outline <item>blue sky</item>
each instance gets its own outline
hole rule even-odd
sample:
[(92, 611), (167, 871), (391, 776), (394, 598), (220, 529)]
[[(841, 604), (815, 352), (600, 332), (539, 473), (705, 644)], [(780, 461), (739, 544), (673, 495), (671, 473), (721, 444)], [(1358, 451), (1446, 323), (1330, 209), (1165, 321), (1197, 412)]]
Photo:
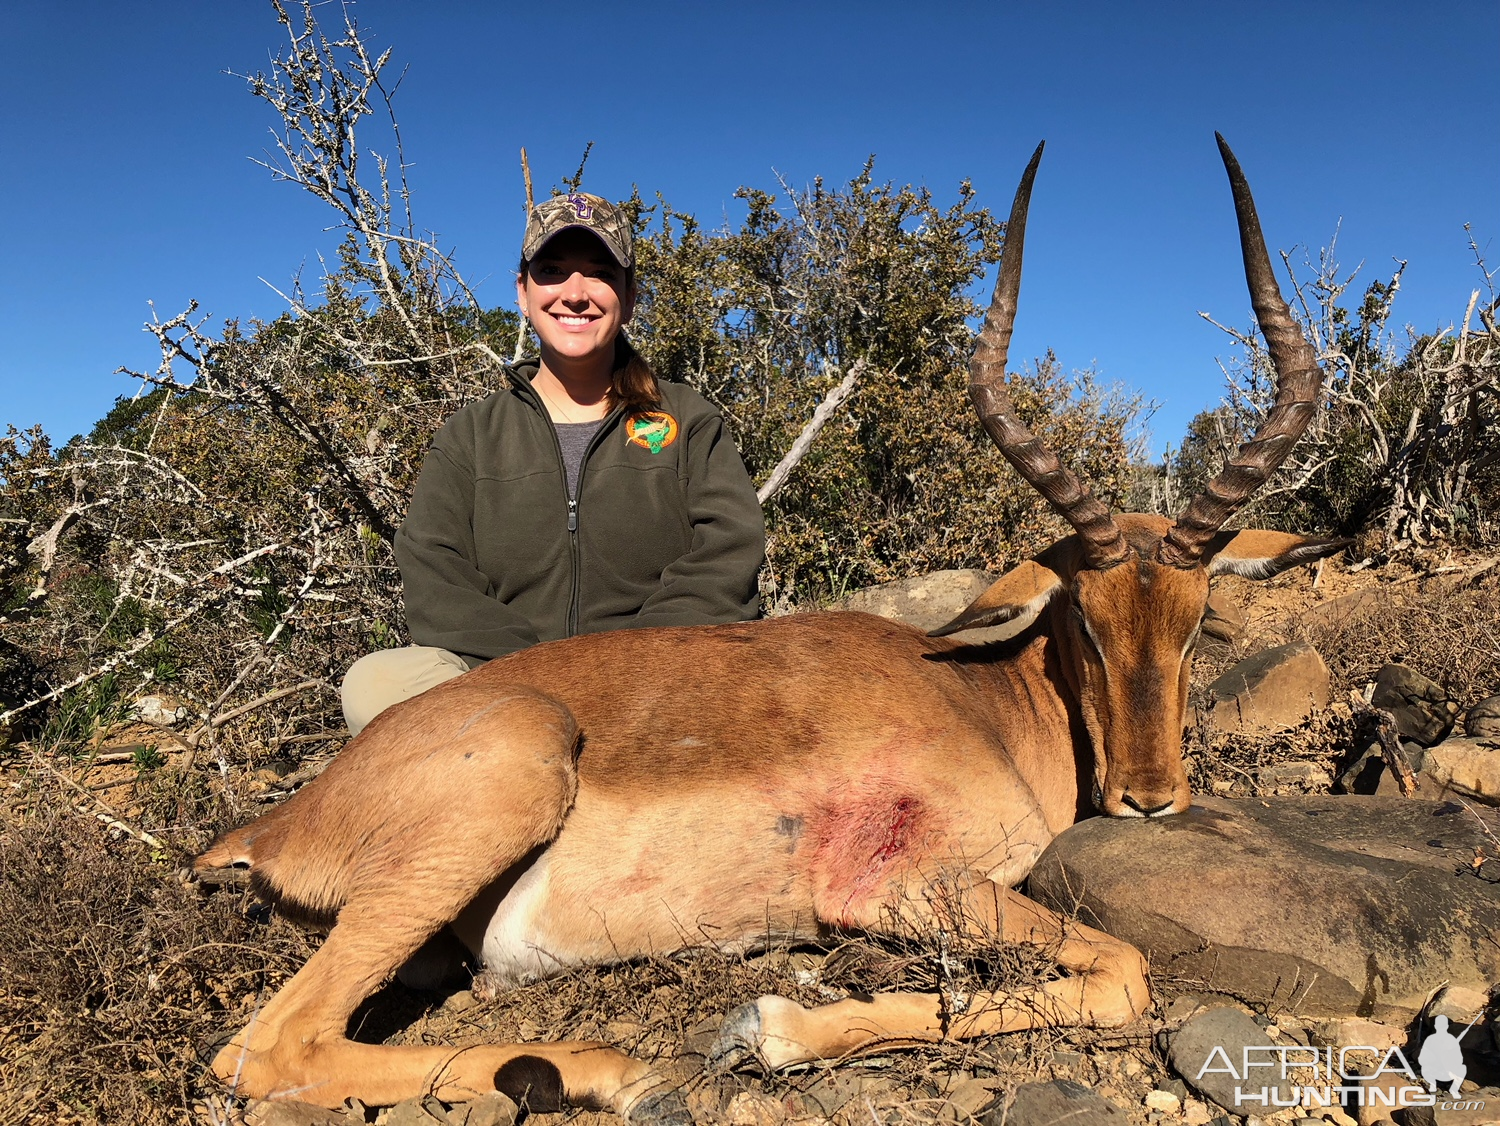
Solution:
[[(1341, 220), (1340, 258), (1368, 280), (1409, 259), (1396, 319), (1426, 332), (1456, 320), (1479, 279), (1463, 224), (1500, 266), (1500, 152), (1492, 138), (1500, 58), (1500, 3), (1488, 2), (1175, 2), (617, 4), (362, 0), (352, 8), (373, 41), (409, 68), (398, 99), (420, 226), (436, 231), (488, 305), (508, 303), (520, 232), (518, 148), (525, 143), (542, 185), (572, 171), (587, 140), (595, 141), (585, 187), (620, 198), (635, 184), (710, 223), (738, 216), (736, 186), (848, 179), (873, 152), (879, 178), (926, 184), (947, 204), (966, 175), (1001, 215), (1034, 143), (1048, 140), (1032, 214), (1013, 362), (1053, 347), (1067, 367), (1088, 366), (1161, 402), (1153, 445), (1176, 440), (1191, 414), (1218, 401), (1226, 338), (1196, 317), (1200, 308), (1234, 324), (1248, 321), (1229, 196), (1212, 138), (1221, 129), (1246, 167), (1272, 249), (1324, 246)], [(256, 0), (10, 1), (0, 56), (0, 123), (9, 227), (0, 279), (0, 425), (41, 423), (58, 440), (86, 429), (136, 383), (113, 370), (155, 366), (155, 344), (140, 328), (152, 302), (167, 317), (195, 298), (215, 319), (277, 316), (277, 288), (335, 244), (319, 204), (250, 163), (269, 145), (270, 113), (226, 72), (260, 70), (285, 41), (269, 5)]]

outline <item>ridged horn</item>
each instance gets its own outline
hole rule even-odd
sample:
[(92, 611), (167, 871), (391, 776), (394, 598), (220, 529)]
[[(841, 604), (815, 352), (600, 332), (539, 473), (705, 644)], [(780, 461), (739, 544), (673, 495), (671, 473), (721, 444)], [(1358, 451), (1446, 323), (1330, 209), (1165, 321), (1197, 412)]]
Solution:
[(1158, 560), (1165, 564), (1182, 568), (1197, 566), (1209, 540), (1281, 464), (1312, 421), (1323, 378), (1313, 349), (1294, 320), (1276, 282), (1250, 189), (1238, 162), (1221, 134), (1214, 134), (1232, 187), (1246, 277), (1255, 314), (1277, 377), (1277, 398), (1260, 427), (1218, 475), (1187, 505), (1158, 548)]
[(1003, 252), (996, 287), (970, 365), (970, 396), (984, 428), (1013, 468), (1075, 529), (1083, 542), (1088, 566), (1102, 570), (1122, 562), (1131, 551), (1106, 506), (1018, 419), (1007, 387), (1005, 370), (1018, 300), (1024, 245), (1025, 227), (1034, 178), (1046, 142), (1039, 144), (1020, 181), (1006, 229)]

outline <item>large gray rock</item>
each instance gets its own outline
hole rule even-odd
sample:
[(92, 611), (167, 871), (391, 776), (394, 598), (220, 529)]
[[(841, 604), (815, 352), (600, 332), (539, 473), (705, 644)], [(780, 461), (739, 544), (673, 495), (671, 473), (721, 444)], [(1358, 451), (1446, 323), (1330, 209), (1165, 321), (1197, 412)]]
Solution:
[(980, 1116), (981, 1126), (1128, 1126), (1130, 1118), (1126, 1112), (1090, 1088), (1067, 1079), (1019, 1085), (1010, 1100), (1000, 1100)]
[[(982, 570), (968, 569), (939, 571), (867, 588), (853, 593), (833, 604), (830, 609), (860, 611), (903, 622), (926, 632), (947, 624), (996, 581), (995, 577)], [(966, 631), (955, 636), (961, 640), (978, 643), (1004, 639), (1021, 632), (1030, 622), (1024, 620), (998, 627)]]
[(1359, 796), (1297, 796), (1237, 801), (1203, 796), (1185, 815), (1147, 819), (1091, 818), (1061, 833), (1038, 861), (1028, 883), (1033, 896), (1133, 944), (1147, 954), (1157, 975), (1193, 981), (1256, 1002), (1314, 1016), (1362, 1016), (1405, 1024), (1442, 981), (1482, 990), (1500, 977), (1500, 890), (1471, 870), (1476, 847), (1489, 846), (1484, 826), (1456, 803)]
[(1216, 727), (1228, 733), (1275, 730), (1295, 726), (1329, 703), (1331, 694), (1328, 669), (1315, 649), (1305, 641), (1266, 649), (1239, 663), (1215, 680), (1207, 689), (1209, 700), (1208, 717)]
[(1500, 739), (1500, 693), (1483, 699), (1470, 708), (1465, 718), (1465, 733), (1472, 738)]
[(1373, 706), (1387, 710), (1393, 715), (1400, 735), (1424, 746), (1430, 746), (1443, 740), (1453, 728), (1460, 708), (1442, 687), (1408, 666), (1388, 663), (1377, 674), (1370, 702)]
[[(1196, 1014), (1169, 1036), (1168, 1059), (1173, 1069), (1197, 1092), (1225, 1109), (1243, 1116), (1267, 1109), (1267, 1101), (1242, 1101), (1235, 1088), (1260, 1093), (1262, 1087), (1274, 1086), (1283, 1103), (1290, 1102), (1290, 1084), (1275, 1082), (1280, 1072), (1257, 1067), (1249, 1073), (1245, 1069), (1245, 1049), (1274, 1047), (1273, 1042), (1253, 1019), (1237, 1008), (1219, 1007)], [(1252, 1055), (1251, 1062), (1258, 1065), (1270, 1059), (1264, 1052)], [(1260, 1077), (1256, 1083), (1249, 1080), (1250, 1073)], [(1229, 1071), (1232, 1067), (1240, 1078)]]

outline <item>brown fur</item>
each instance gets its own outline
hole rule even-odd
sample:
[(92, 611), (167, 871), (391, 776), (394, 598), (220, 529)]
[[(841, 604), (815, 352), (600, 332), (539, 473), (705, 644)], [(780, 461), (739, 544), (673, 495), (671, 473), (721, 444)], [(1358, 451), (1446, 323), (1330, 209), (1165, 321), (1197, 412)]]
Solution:
[[(246, 862), (268, 895), (299, 915), (337, 922), (325, 946), (218, 1058), (214, 1070), (246, 1095), (288, 1095), (333, 1106), (352, 1096), (376, 1105), (430, 1091), (455, 1099), (491, 1089), (518, 1069), (558, 1075), (563, 1100), (676, 1122), (682, 1111), (650, 1068), (602, 1044), (496, 1045), (465, 1049), (377, 1047), (345, 1040), (348, 1016), (378, 985), (448, 924), (475, 953), (488, 949), (501, 983), (709, 940), (747, 948), (778, 934), (930, 924), (1053, 944), (1071, 976), (1017, 996), (988, 997), (947, 1033), (966, 1036), (1045, 1023), (1130, 1021), (1148, 1001), (1140, 954), (1107, 936), (1061, 919), (1010, 891), (1053, 835), (1088, 811), (1094, 789), (1106, 813), (1177, 812), (1189, 801), (1179, 750), (1189, 653), (1208, 593), (1208, 570), (1164, 568), (1144, 549), (1166, 530), (1159, 517), (1118, 517), (1137, 555), (1104, 572), (1086, 569), (1072, 537), (998, 581), (965, 617), (1038, 619), (1010, 642), (976, 648), (861, 614), (815, 614), (730, 626), (612, 632), (543, 645), (488, 664), (381, 714), (320, 777), (279, 808), (223, 838), (199, 859), (200, 869)], [(941, 1038), (945, 1025), (934, 997), (898, 994), (811, 1010), (767, 997), (727, 1019), (719, 1056), (752, 1050), (776, 1066), (846, 1053), (876, 1040)], [(1227, 566), (1276, 569), (1336, 548), (1280, 534), (1244, 532), (1218, 544)], [(971, 891), (964, 918), (951, 917), (927, 890), (956, 880)]]

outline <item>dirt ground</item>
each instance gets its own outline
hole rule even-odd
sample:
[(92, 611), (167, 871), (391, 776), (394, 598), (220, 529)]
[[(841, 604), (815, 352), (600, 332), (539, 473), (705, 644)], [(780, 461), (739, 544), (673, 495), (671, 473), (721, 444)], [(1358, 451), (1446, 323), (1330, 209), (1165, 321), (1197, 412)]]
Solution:
[[(240, 887), (207, 888), (183, 878), (191, 857), (225, 826), (244, 822), (316, 773), (342, 742), (332, 730), (272, 759), (248, 746), (185, 768), (187, 750), (159, 727), (135, 723), (97, 732), (89, 748), (48, 756), (23, 743), (4, 750), (4, 817), (0, 827), (0, 1126), (24, 1123), (225, 1123), (265, 1114), (240, 1105), (213, 1082), (201, 1061), (226, 1030), (238, 1028), (317, 946), (318, 938), (259, 908)], [(1117, 1033), (1053, 1030), (883, 1053), (830, 1069), (815, 1067), (788, 1074), (705, 1076), (703, 1054), (723, 1013), (765, 992), (815, 1004), (861, 989), (934, 987), (936, 952), (918, 940), (908, 944), (846, 943), (832, 950), (787, 945), (747, 958), (704, 949), (623, 966), (578, 972), (485, 1002), (468, 991), (423, 995), (392, 984), (370, 1001), (355, 1022), (360, 1040), (458, 1044), (504, 1039), (600, 1038), (621, 1046), (682, 1082), (699, 1121), (845, 1123), (966, 1122), (999, 1091), (1035, 1079), (1066, 1078), (1099, 1089), (1141, 1126), (1207, 1122), (1208, 1108), (1190, 1100), (1173, 1113), (1146, 1108), (1147, 1092), (1169, 1080), (1157, 1036), (1200, 983), (1155, 979), (1156, 1006), (1142, 1019)], [(1318, 763), (1330, 779), (1359, 750), (1360, 730), (1347, 699), (1388, 662), (1399, 659), (1439, 682), (1462, 707), (1500, 690), (1500, 559), (1432, 553), (1398, 565), (1353, 570), (1334, 562), (1258, 584), (1226, 576), (1217, 589), (1245, 612), (1242, 638), (1203, 646), (1195, 666), (1195, 694), (1236, 661), (1269, 645), (1308, 639), (1332, 670), (1335, 704), (1300, 727), (1268, 736), (1224, 735), (1199, 724), (1187, 732), (1183, 749), (1197, 790), (1243, 796), (1273, 792), (1258, 779), (1265, 767), (1291, 761)], [(1012, 950), (966, 950), (968, 982), (991, 987), (1037, 980), (1049, 968)], [(1260, 1013), (1257, 1019), (1290, 1042), (1307, 1033), (1293, 1013)], [(466, 1110), (429, 1105), (409, 1112), (464, 1126)], [(531, 1114), (532, 1123), (614, 1121), (608, 1115)], [(342, 1121), (394, 1121), (390, 1113), (356, 1107)]]

